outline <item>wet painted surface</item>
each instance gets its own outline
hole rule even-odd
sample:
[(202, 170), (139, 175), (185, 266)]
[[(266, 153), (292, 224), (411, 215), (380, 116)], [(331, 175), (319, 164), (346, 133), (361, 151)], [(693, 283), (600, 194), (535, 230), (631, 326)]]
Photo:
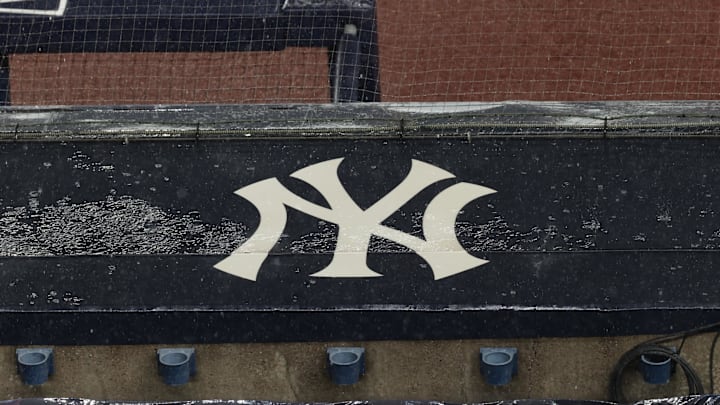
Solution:
[[(0, 307), (18, 325), (44, 321), (52, 332), (29, 337), (18, 329), (2, 332), (8, 340), (79, 342), (224, 341), (438, 338), (627, 334), (659, 332), (709, 321), (720, 308), (713, 283), (720, 236), (717, 197), (720, 193), (720, 162), (713, 156), (720, 143), (716, 137), (629, 136), (619, 137), (566, 136), (467, 138), (426, 137), (385, 139), (357, 136), (328, 140), (302, 138), (278, 140), (240, 135), (215, 140), (149, 139), (128, 142), (106, 135), (104, 140), (13, 141), (0, 143), (0, 283), (6, 285)], [(337, 251), (338, 225), (288, 207), (284, 232), (262, 264), (255, 282), (213, 268), (259, 230), (259, 209), (234, 191), (272, 177), (304, 200), (327, 207), (323, 193), (289, 175), (308, 166), (344, 157), (335, 175), (357, 206), (366, 209), (388, 194), (407, 177), (414, 159), (455, 174), (422, 190), (383, 221), (383, 225), (423, 239), (423, 218), (430, 201), (445, 189), (461, 182), (483, 185), (498, 192), (469, 201), (458, 213), (453, 232), (465, 251), (490, 263), (438, 280), (430, 265), (405, 245), (377, 237), (370, 238), (366, 265), (383, 277), (359, 278), (313, 277), (337, 256), (359, 252)], [(151, 334), (136, 334), (150, 323), (157, 326)], [(172, 332), (171, 323), (187, 326), (185, 333)]]

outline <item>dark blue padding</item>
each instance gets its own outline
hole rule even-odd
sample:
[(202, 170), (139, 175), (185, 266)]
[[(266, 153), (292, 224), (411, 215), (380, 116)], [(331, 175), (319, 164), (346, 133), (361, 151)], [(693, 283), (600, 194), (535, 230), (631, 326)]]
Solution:
[[(378, 52), (374, 0), (336, 0), (316, 1), (294, 0), (246, 0), (242, 1), (222, 0), (207, 2), (184, 0), (158, 3), (135, 0), (69, 0), (64, 9), (61, 0), (30, 0), (0, 5), (0, 53), (4, 56), (20, 53), (101, 52), (211, 52), (276, 51), (291, 47), (326, 47), (329, 52), (331, 94), (334, 101), (379, 101), (378, 70)], [(0, 104), (10, 104), (7, 66), (0, 65)], [(335, 88), (338, 74), (342, 78), (339, 82), (345, 83), (348, 76), (363, 77), (354, 81), (358, 87), (337, 92)], [(26, 8), (59, 15), (25, 14), (20, 11), (10, 13), (2, 7)], [(347, 26), (355, 27), (357, 34), (350, 37), (345, 34)], [(354, 55), (347, 56), (347, 49), (354, 50)]]

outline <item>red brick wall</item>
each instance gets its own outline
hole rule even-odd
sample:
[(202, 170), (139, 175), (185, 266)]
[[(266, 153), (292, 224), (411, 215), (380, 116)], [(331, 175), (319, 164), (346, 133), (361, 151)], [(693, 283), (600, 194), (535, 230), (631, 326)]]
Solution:
[(411, 8), (403, 1), (378, 0), (383, 92), (387, 101), (447, 101), (452, 100), (481, 101), (516, 99), (549, 100), (667, 99), (717, 99), (720, 94), (720, 5), (715, 1), (597, 0), (414, 0)]
[(169, 103), (226, 103), (329, 102), (327, 52), (322, 48), (289, 48), (281, 52), (205, 53), (45, 54), (13, 55), (10, 60), (12, 97), (13, 104), (144, 104)]

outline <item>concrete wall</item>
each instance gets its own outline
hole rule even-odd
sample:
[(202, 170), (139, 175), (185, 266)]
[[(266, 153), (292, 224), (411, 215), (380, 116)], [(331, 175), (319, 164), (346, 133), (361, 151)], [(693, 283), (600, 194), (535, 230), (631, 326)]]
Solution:
[[(562, 339), (443, 341), (394, 341), (317, 343), (196, 345), (198, 373), (187, 385), (176, 387), (164, 386), (155, 367), (155, 350), (163, 345), (119, 346), (76, 346), (55, 347), (56, 372), (46, 384), (36, 387), (24, 386), (15, 371), (14, 347), (0, 347), (0, 399), (39, 397), (66, 397), (119, 400), (257, 399), (283, 401), (323, 401), (405, 399), (457, 402), (477, 402), (501, 399), (542, 398), (607, 400), (607, 389), (612, 367), (623, 353), (648, 337), (622, 337), (618, 338), (570, 338)], [(325, 348), (334, 345), (360, 345), (366, 347), (367, 373), (357, 385), (337, 386), (331, 383), (325, 369)], [(516, 346), (519, 350), (519, 374), (508, 386), (490, 387), (481, 378), (478, 362), (478, 350), (484, 346)], [(626, 374), (628, 399), (654, 398), (687, 394), (687, 386), (681, 371), (667, 385), (653, 386), (643, 383), (638, 372), (632, 371)], [(688, 339), (681, 353), (703, 377), (705, 387), (709, 386), (707, 364), (711, 335)]]

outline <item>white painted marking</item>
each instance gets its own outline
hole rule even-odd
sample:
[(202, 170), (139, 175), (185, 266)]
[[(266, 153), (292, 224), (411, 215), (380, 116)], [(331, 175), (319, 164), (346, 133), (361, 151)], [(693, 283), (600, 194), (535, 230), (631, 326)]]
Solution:
[[(60, 0), (57, 9), (44, 10), (40, 9), (12, 8), (6, 8), (0, 7), (0, 14), (6, 13), (7, 14), (33, 15), (44, 16), (63, 16), (67, 7), (68, 0)], [(26, 1), (30, 0), (0, 0), (0, 4), (6, 4)]]
[(39, 121), (43, 120), (47, 121), (53, 118), (53, 114), (49, 112), (30, 112), (24, 113), (11, 112), (9, 117), (15, 120), (35, 120)]
[(393, 111), (409, 113), (424, 113), (429, 114), (436, 113), (447, 113), (479, 112), (495, 108), (499, 108), (511, 104), (517, 104), (512, 102), (484, 103), (469, 102), (469, 103), (457, 102), (425, 103), (417, 102), (411, 103), (387, 103), (383, 104), (384, 107)]

